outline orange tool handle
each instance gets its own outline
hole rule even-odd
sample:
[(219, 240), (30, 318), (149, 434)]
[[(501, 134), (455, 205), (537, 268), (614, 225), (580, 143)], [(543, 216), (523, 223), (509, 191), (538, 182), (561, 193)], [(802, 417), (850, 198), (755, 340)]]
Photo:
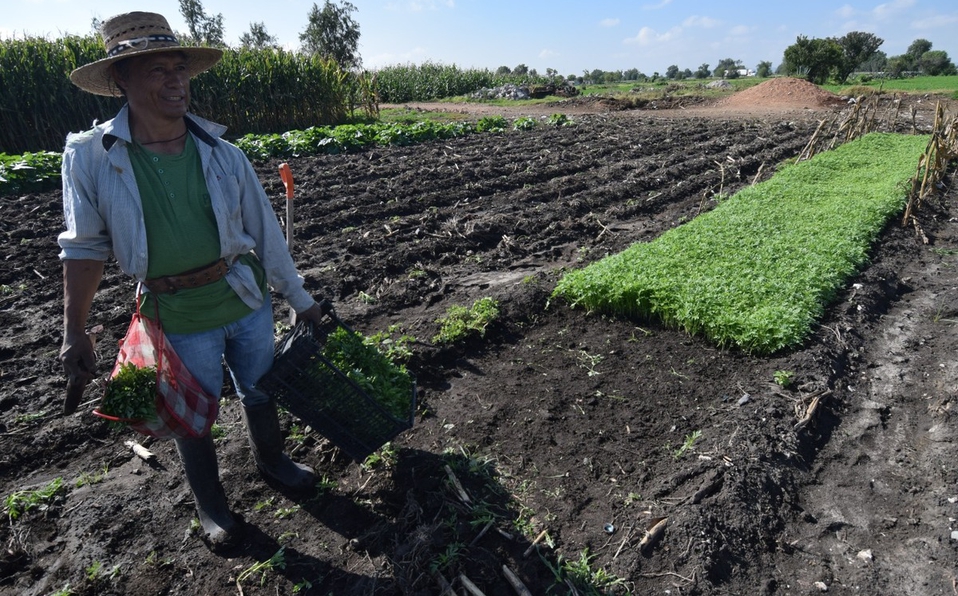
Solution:
[(286, 196), (288, 200), (292, 200), (294, 196), (294, 183), (291, 170), (287, 163), (285, 162), (279, 165), (279, 172), (286, 190)]

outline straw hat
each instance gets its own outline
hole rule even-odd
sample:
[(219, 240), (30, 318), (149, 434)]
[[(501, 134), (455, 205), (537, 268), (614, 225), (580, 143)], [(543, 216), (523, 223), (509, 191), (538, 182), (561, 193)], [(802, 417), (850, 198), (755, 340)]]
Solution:
[(145, 12), (131, 12), (115, 16), (103, 22), (100, 27), (100, 34), (104, 41), (108, 57), (77, 68), (70, 75), (71, 81), (80, 88), (96, 95), (119, 96), (120, 92), (111, 76), (110, 66), (117, 61), (134, 56), (173, 51), (183, 52), (187, 59), (187, 68), (190, 78), (209, 69), (221, 59), (223, 53), (220, 49), (204, 47), (181, 46), (175, 36), (166, 19), (162, 15)]

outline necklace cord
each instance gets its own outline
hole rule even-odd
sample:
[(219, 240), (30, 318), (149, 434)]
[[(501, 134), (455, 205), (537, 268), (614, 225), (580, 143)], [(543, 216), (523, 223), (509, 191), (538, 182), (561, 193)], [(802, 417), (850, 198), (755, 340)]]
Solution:
[(188, 130), (178, 136), (170, 139), (153, 141), (149, 142), (139, 142), (140, 145), (145, 146), (149, 145), (156, 144), (171, 142), (178, 140), (186, 136), (189, 131)]

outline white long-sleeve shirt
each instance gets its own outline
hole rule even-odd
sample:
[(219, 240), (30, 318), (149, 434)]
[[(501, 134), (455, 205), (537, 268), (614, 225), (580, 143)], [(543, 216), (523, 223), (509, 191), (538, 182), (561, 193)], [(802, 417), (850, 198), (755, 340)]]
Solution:
[[(106, 261), (112, 253), (122, 271), (139, 281), (146, 280), (148, 253), (141, 199), (128, 153), (128, 145), (132, 144), (127, 105), (114, 118), (85, 132), (69, 135), (63, 155), (62, 171), (65, 230), (58, 237), (61, 259), (89, 259)], [(241, 150), (220, 138), (227, 128), (187, 113), (187, 128), (196, 140), (220, 238), (220, 256), (231, 262), (233, 257), (253, 250), (264, 266), (268, 282), (276, 292), (282, 294), (296, 312), (303, 312), (315, 303), (303, 286), (303, 279), (296, 270), (274, 211), (250, 163)], [(258, 309), (264, 298), (249, 267), (236, 262), (225, 278), (249, 308)]]

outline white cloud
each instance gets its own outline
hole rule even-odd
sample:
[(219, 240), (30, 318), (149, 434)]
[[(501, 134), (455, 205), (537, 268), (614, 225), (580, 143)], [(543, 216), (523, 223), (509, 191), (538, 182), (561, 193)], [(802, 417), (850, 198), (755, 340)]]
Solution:
[(878, 5), (872, 11), (873, 15), (877, 18), (882, 20), (892, 18), (897, 14), (909, 8), (915, 4), (916, 0), (893, 0), (890, 2)]
[(683, 26), (688, 27), (693, 27), (712, 28), (721, 24), (721, 21), (709, 17), (694, 15), (689, 17), (683, 22)]
[(547, 49), (543, 49), (538, 55), (539, 58), (546, 59), (551, 58), (558, 57), (560, 54), (552, 50)]
[(661, 34), (649, 27), (642, 27), (639, 32), (635, 37), (625, 39), (624, 42), (628, 44), (636, 44), (642, 46), (647, 46), (663, 44), (677, 38), (681, 34), (682, 29), (678, 27), (674, 27), (668, 31)]
[(737, 37), (747, 35), (751, 30), (750, 26), (743, 25), (739, 25), (732, 28), (729, 32), (730, 35)]
[(437, 10), (444, 7), (455, 8), (455, 0), (411, 0), (407, 2), (391, 2), (386, 5), (386, 9), (392, 11), (406, 11), (417, 12)]
[(642, 9), (651, 10), (656, 10), (664, 8), (672, 3), (672, 0), (662, 0), (659, 3), (650, 5), (644, 5)]
[(838, 9), (836, 13), (840, 18), (848, 19), (855, 15), (856, 11), (851, 5), (846, 4)]
[(911, 29), (925, 30), (936, 29), (946, 27), (953, 27), (958, 24), (958, 15), (954, 15), (946, 16), (941, 15), (912, 21), (910, 25)]
[(620, 25), (620, 19), (616, 18), (607, 18), (600, 21), (600, 26), (609, 28), (610, 27), (614, 27)]

